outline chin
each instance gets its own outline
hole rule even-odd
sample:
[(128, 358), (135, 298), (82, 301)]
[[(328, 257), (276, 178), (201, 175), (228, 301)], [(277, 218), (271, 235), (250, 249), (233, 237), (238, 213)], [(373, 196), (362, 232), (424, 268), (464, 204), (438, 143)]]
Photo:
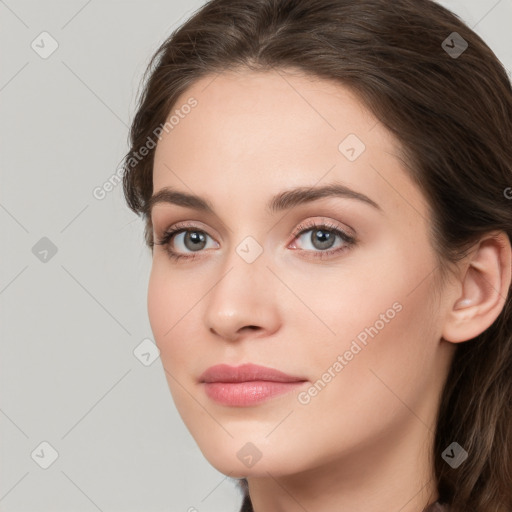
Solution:
[(263, 476), (268, 477), (269, 473), (274, 476), (279, 476), (295, 473), (305, 468), (301, 466), (306, 462), (302, 456), (300, 460), (290, 455), (299, 451), (293, 448), (278, 450), (275, 446), (267, 445), (266, 449), (258, 449), (258, 441), (252, 442), (240, 442), (231, 438), (225, 443), (209, 443), (207, 447), (199, 445), (202, 454), (211, 465), (220, 472), (230, 477), (237, 478)]

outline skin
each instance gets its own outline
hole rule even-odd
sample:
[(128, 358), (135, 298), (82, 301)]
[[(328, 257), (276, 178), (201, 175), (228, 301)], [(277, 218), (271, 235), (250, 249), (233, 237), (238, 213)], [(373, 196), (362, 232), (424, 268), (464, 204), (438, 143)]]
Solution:
[[(208, 199), (214, 207), (214, 215), (174, 204), (155, 204), (151, 214), (155, 239), (179, 222), (188, 222), (207, 235), (207, 245), (194, 260), (170, 260), (165, 247), (155, 244), (148, 293), (148, 314), (172, 396), (183, 420), (207, 460), (221, 472), (232, 477), (247, 477), (255, 511), (348, 510), (355, 512), (418, 512), (438, 498), (429, 457), (440, 395), (457, 342), (468, 340), (485, 330), (502, 311), (511, 276), (510, 242), (500, 234), (486, 239), (461, 264), (455, 276), (441, 284), (436, 281), (437, 261), (427, 233), (430, 222), (425, 198), (409, 178), (398, 152), (400, 145), (346, 87), (288, 70), (257, 72), (242, 70), (202, 78), (181, 95), (174, 108), (194, 97), (199, 104), (157, 143), (154, 165), (154, 193), (167, 186)], [(209, 399), (198, 379), (203, 370), (220, 362), (235, 366), (249, 361), (308, 379), (301, 390), (306, 392), (350, 348), (353, 340), (397, 303), (402, 307), (363, 347), (307, 405), (299, 402), (296, 390), (251, 407), (227, 407)], [(319, 186), (338, 180), (379, 204), (381, 211), (353, 198), (324, 198), (272, 214), (264, 209), (271, 196), (290, 188)], [(295, 238), (291, 233), (305, 221), (325, 221), (356, 236), (356, 244), (325, 259), (314, 258), (311, 253), (323, 251), (310, 241), (315, 228)], [(367, 149), (352, 162), (337, 148), (348, 134), (356, 134)], [(252, 236), (264, 251), (252, 264), (243, 260), (235, 249), (248, 236)], [(249, 468), (236, 455), (249, 441), (257, 447), (262, 457)], [(181, 234), (176, 236), (171, 248), (184, 255), (194, 255)], [(470, 304), (460, 308), (460, 299), (470, 299)], [(347, 244), (338, 238), (333, 249)]]

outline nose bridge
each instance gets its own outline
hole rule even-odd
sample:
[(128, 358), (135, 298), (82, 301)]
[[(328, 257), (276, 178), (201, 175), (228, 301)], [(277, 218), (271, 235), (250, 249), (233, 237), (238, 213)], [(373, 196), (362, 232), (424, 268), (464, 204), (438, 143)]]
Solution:
[[(247, 229), (241, 229), (230, 231), (229, 249), (224, 256), (224, 261), (222, 267), (222, 273), (228, 281), (236, 281), (235, 288), (240, 292), (240, 284), (238, 280), (254, 286), (259, 282), (267, 278), (268, 270), (265, 266), (268, 264), (266, 251), (264, 249), (264, 233), (256, 235), (247, 234)], [(258, 236), (259, 240), (255, 237)]]
[(271, 273), (267, 267), (267, 258), (262, 245), (252, 236), (245, 236), (240, 242), (233, 244), (225, 258), (219, 276), (209, 294), (205, 315), (205, 320), (207, 327), (226, 337), (235, 337), (238, 330), (246, 326), (255, 326), (272, 330), (277, 319), (276, 305), (273, 300)]

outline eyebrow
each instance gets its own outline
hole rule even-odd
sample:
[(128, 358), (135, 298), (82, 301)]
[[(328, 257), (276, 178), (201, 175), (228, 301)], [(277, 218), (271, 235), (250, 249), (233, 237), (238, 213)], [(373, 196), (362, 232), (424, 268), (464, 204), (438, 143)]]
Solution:
[[(382, 212), (382, 208), (374, 201), (362, 193), (353, 190), (341, 183), (332, 183), (318, 187), (298, 187), (281, 192), (272, 197), (266, 206), (267, 212), (274, 213), (289, 209), (299, 205), (311, 202), (322, 198), (331, 197), (336, 197), (354, 199), (365, 203)], [(156, 193), (152, 195), (147, 204), (146, 213), (150, 215), (155, 204), (172, 204), (214, 214), (214, 208), (210, 201), (199, 196), (183, 192), (176, 190), (171, 187), (164, 187)]]

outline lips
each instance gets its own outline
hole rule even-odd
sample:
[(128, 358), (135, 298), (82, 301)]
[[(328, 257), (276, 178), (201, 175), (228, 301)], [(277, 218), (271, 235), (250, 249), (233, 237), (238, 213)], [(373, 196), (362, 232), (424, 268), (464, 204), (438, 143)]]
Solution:
[(210, 367), (199, 378), (200, 384), (208, 397), (219, 404), (231, 407), (244, 407), (255, 406), (282, 395), (289, 394), (304, 385), (306, 379), (286, 374), (275, 369), (249, 363), (236, 367), (223, 364)]
[(255, 381), (261, 381), (280, 382), (284, 383), (291, 382), (302, 382), (307, 380), (301, 377), (289, 375), (272, 368), (249, 363), (235, 367), (224, 364), (215, 365), (207, 369), (199, 378), (200, 383), (212, 383), (216, 382), (229, 383), (235, 383)]

